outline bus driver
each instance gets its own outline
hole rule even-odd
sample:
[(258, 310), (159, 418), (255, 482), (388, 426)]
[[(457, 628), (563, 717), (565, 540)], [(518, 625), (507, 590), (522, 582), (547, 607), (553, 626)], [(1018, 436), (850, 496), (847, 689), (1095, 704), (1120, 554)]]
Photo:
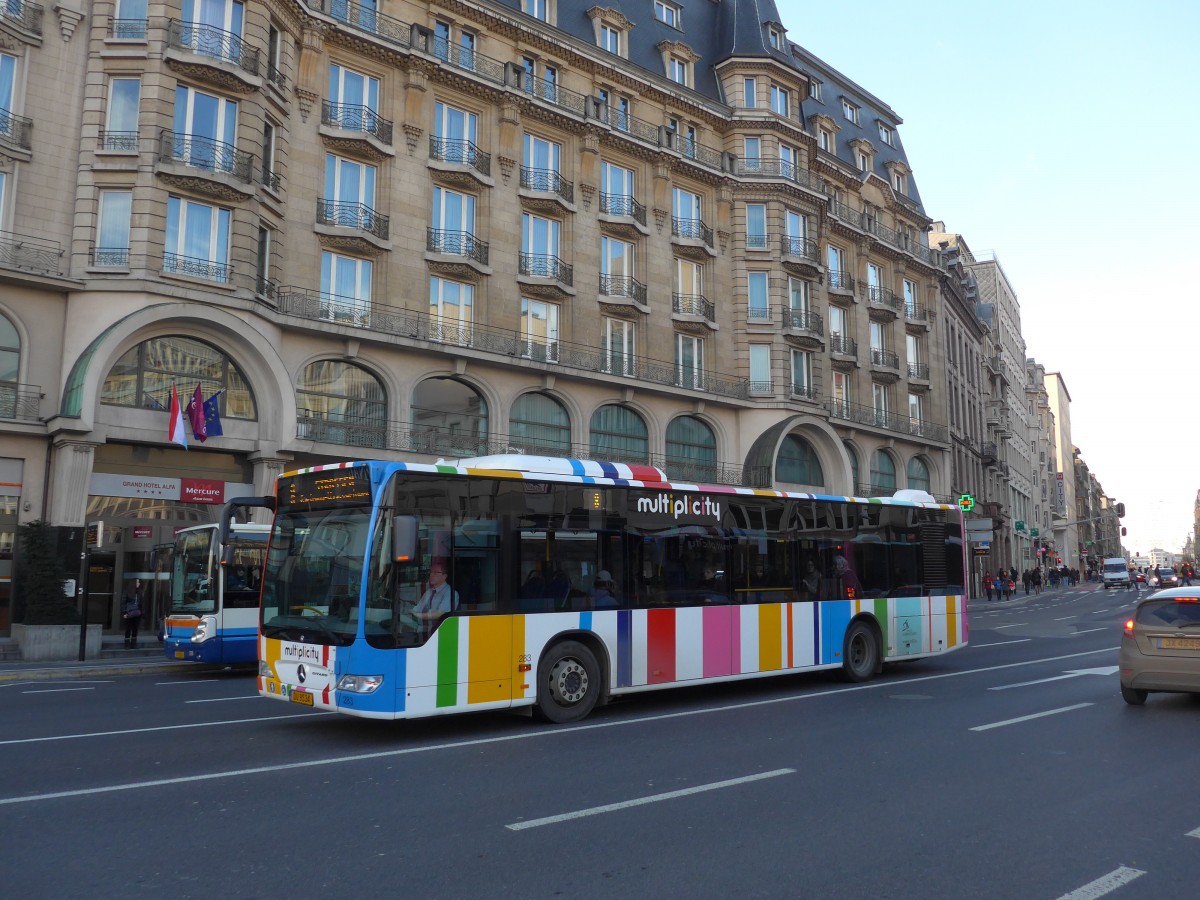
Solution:
[(447, 571), (444, 563), (438, 562), (432, 565), (429, 574), (428, 587), (412, 610), (414, 616), (423, 622), (435, 623), (459, 606), (459, 597), (457, 591), (453, 590), (447, 582)]

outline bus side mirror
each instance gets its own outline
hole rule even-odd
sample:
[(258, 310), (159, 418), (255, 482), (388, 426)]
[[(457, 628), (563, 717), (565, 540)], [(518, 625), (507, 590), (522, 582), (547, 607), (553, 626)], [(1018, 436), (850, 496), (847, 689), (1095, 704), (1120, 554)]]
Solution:
[(395, 516), (393, 520), (392, 537), (392, 553), (393, 561), (397, 563), (412, 563), (416, 562), (418, 519), (414, 516)]

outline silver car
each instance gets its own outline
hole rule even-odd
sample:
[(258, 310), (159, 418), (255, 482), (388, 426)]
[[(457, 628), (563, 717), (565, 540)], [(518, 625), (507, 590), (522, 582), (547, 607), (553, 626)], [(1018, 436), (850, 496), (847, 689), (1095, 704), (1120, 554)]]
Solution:
[(1125, 623), (1119, 654), (1120, 689), (1124, 700), (1131, 705), (1142, 705), (1151, 691), (1200, 693), (1200, 587), (1166, 589), (1156, 592), (1140, 602)]

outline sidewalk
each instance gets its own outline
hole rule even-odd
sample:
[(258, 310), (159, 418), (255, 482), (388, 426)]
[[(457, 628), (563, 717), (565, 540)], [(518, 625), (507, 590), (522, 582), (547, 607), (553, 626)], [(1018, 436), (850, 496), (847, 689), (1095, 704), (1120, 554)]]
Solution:
[(103, 639), (100, 657), (84, 660), (25, 661), (21, 659), (16, 643), (10, 639), (0, 639), (0, 681), (65, 679), (153, 672), (170, 672), (189, 673), (219, 671), (229, 667), (166, 659), (162, 645), (153, 637), (137, 650), (125, 648), (121, 636)]

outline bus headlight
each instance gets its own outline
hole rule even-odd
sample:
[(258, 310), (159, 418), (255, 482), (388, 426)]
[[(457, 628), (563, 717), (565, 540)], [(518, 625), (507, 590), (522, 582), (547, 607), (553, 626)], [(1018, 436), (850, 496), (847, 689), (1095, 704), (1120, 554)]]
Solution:
[(201, 643), (215, 636), (217, 632), (215, 616), (202, 616), (190, 640), (194, 643)]
[(382, 675), (344, 675), (338, 680), (336, 690), (365, 694), (372, 693), (382, 685), (384, 679)]
[(258, 672), (259, 676), (270, 679), (274, 679), (274, 674), (269, 663), (264, 660), (259, 660), (258, 665)]

